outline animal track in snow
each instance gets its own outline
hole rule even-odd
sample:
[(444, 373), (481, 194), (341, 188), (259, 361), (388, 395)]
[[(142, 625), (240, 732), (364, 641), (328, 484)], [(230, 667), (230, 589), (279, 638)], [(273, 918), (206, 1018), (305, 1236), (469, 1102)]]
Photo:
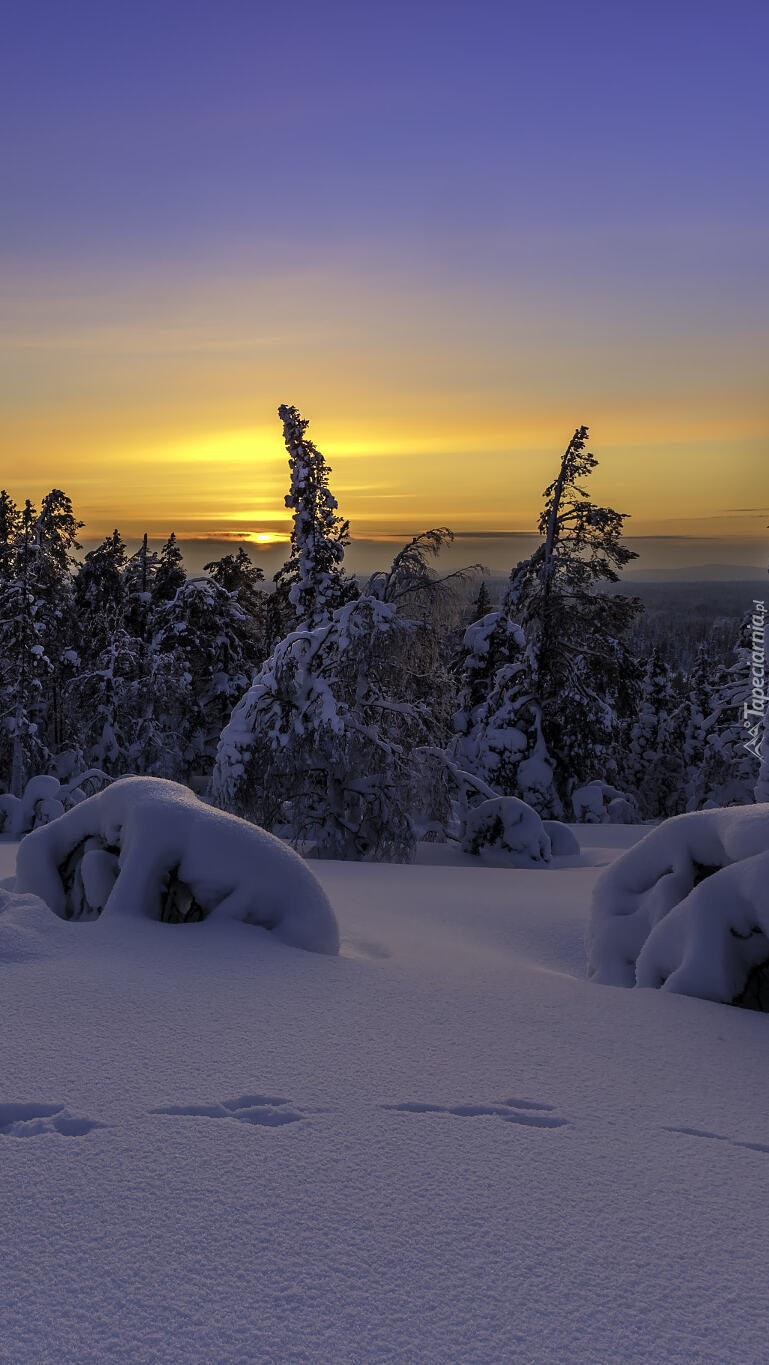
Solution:
[(525, 1099), (511, 1098), (494, 1104), (476, 1104), (468, 1103), (451, 1106), (445, 1106), (416, 1101), (382, 1105), (384, 1109), (401, 1113), (422, 1114), (430, 1113), (465, 1118), (496, 1117), (505, 1122), (524, 1126), (542, 1128), (556, 1128), (568, 1125), (568, 1120), (557, 1117), (553, 1112), (553, 1106)]
[(255, 1093), (247, 1093), (230, 1100), (208, 1104), (190, 1105), (171, 1105), (149, 1111), (156, 1115), (234, 1120), (242, 1123), (263, 1127), (278, 1127), (303, 1120), (307, 1116), (290, 1107), (291, 1101), (284, 1097)]
[(0, 1135), (18, 1138), (31, 1137), (54, 1133), (66, 1137), (82, 1137), (94, 1130), (109, 1126), (101, 1122), (73, 1115), (60, 1103), (6, 1102), (0, 1104)]
[(744, 1141), (732, 1138), (705, 1130), (687, 1126), (665, 1126), (663, 1131), (674, 1133), (726, 1143), (730, 1145), (769, 1154), (769, 1144)]

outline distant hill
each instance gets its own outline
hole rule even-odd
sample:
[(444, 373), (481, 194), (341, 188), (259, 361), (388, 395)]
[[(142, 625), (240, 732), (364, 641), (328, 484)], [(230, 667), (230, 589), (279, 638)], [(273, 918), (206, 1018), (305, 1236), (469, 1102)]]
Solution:
[(625, 582), (697, 582), (710, 581), (761, 582), (766, 589), (768, 568), (755, 565), (713, 564), (708, 563), (696, 566), (687, 566), (679, 568), (643, 569), (628, 570), (623, 577)]

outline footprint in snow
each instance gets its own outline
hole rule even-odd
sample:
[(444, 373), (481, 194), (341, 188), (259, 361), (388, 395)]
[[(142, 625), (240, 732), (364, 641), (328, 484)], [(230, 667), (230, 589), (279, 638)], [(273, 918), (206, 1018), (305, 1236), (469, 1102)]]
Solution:
[(65, 1106), (55, 1103), (17, 1102), (0, 1103), (0, 1136), (27, 1138), (48, 1134), (56, 1134), (67, 1137), (82, 1137), (96, 1129), (107, 1127), (104, 1123), (71, 1114)]
[(703, 1139), (721, 1142), (733, 1146), (769, 1154), (769, 1143), (750, 1142), (736, 1139), (705, 1130), (687, 1126), (664, 1126), (663, 1131)]
[(443, 1106), (420, 1101), (409, 1101), (397, 1104), (384, 1104), (381, 1108), (399, 1113), (418, 1114), (437, 1114), (465, 1118), (496, 1117), (504, 1122), (523, 1126), (549, 1129), (568, 1126), (568, 1120), (555, 1116), (552, 1105), (524, 1099), (510, 1098), (493, 1104), (476, 1104), (468, 1103), (451, 1106)]
[(157, 1108), (149, 1111), (155, 1115), (217, 1119), (228, 1119), (255, 1126), (274, 1128), (301, 1121), (307, 1116), (291, 1107), (291, 1101), (285, 1097), (258, 1094), (244, 1094), (233, 1099), (209, 1104), (173, 1105)]

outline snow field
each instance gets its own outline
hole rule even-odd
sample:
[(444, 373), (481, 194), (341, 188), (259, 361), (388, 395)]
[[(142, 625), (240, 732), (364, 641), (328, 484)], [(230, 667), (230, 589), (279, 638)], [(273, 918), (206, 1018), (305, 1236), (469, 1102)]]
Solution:
[[(338, 958), (296, 951), (256, 926), (224, 920), (177, 926), (107, 914), (99, 924), (57, 922), (35, 958), (0, 958), (5, 1023), (0, 1101), (0, 1158), (3, 1172), (1, 1357), (14, 1362), (410, 1362), (755, 1362), (765, 1355), (769, 1104), (764, 1083), (766, 1022), (761, 1016), (659, 991), (600, 987), (585, 980), (585, 933), (595, 876), (641, 829), (596, 826), (579, 834), (588, 856), (555, 859), (551, 870), (486, 869), (459, 855), (441, 865), (313, 864), (339, 919), (342, 943)], [(13, 846), (0, 844), (7, 872)]]

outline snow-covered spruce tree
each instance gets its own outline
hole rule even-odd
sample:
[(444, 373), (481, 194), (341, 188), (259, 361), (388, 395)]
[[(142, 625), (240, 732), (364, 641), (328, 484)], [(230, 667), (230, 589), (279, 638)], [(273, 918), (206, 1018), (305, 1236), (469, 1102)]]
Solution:
[(41, 550), (40, 569), (41, 578), (58, 574), (60, 579), (65, 577), (76, 562), (73, 551), (81, 548), (76, 536), (84, 524), (76, 519), (70, 498), (61, 490), (54, 489), (43, 498), (36, 524), (36, 537)]
[[(563, 456), (558, 475), (545, 491), (539, 530), (544, 539), (531, 557), (515, 566), (500, 612), (484, 628), (483, 621), (471, 628), (468, 655), (495, 659), (501, 650), (499, 670), (492, 673), (488, 697), (477, 711), (468, 695), (469, 677), (462, 680), (463, 701), (458, 718), (459, 742), (487, 772), (495, 769), (497, 790), (532, 803), (541, 815), (561, 815), (571, 791), (596, 777), (615, 777), (614, 749), (620, 722), (633, 711), (637, 673), (636, 665), (622, 638), (640, 604), (636, 600), (600, 591), (600, 584), (617, 582), (619, 570), (635, 555), (621, 541), (623, 514), (594, 504), (581, 485), (598, 463), (586, 449), (587, 427), (577, 428)], [(522, 641), (509, 627), (520, 626)]]
[(236, 556), (230, 553), (204, 565), (204, 571), (208, 573), (214, 582), (226, 592), (236, 597), (239, 605), (246, 611), (250, 611), (254, 616), (258, 615), (263, 594), (260, 586), (264, 580), (264, 574), (261, 568), (255, 565), (244, 548), (239, 546)]
[[(460, 768), (479, 777), (500, 795), (520, 795), (523, 800), (555, 814), (559, 810), (552, 786), (552, 769), (537, 731), (538, 713), (531, 701), (529, 680), (525, 663), (525, 638), (521, 629), (510, 617), (503, 602), (502, 607), (473, 622), (465, 631), (458, 694), (458, 709), (454, 717), (455, 733), (451, 753)], [(519, 770), (523, 762), (531, 758), (532, 779)]]
[[(147, 532), (139, 547), (126, 564), (123, 575), (124, 603), (123, 623), (127, 645), (133, 660), (131, 666), (134, 683), (133, 701), (130, 708), (134, 720), (127, 762), (129, 771), (143, 772), (142, 762), (148, 751), (143, 741), (153, 734), (152, 718), (155, 706), (151, 683), (154, 586), (159, 560), (158, 553), (149, 549)], [(148, 749), (154, 751), (151, 743)], [(127, 664), (130, 660), (124, 655)]]
[(389, 573), (375, 575), (359, 597), (337, 608), (320, 625), (295, 631), (278, 645), (235, 710), (221, 737), (212, 787), (215, 803), (287, 835), (319, 857), (409, 859), (426, 806), (425, 773), (432, 761), (420, 748), (434, 739), (434, 722), (427, 702), (419, 640), (424, 626), (409, 613), (430, 578), (425, 558), (441, 533), (431, 532), (416, 538), (396, 559)]
[(87, 767), (94, 767), (114, 777), (133, 771), (137, 731), (140, 724), (142, 691), (139, 684), (142, 660), (141, 642), (127, 631), (119, 617), (112, 631), (104, 635), (99, 652), (94, 657), (81, 659), (67, 690), (68, 716), (71, 720), (70, 745), (76, 749)]
[(50, 666), (43, 698), (46, 743), (51, 752), (57, 752), (66, 745), (64, 694), (72, 671), (71, 642), (75, 627), (72, 612), (72, 570), (77, 562), (74, 551), (81, 549), (77, 536), (83, 524), (76, 519), (70, 498), (60, 489), (53, 489), (42, 500), (35, 528), (36, 554), (33, 561), (36, 575), (36, 591), (40, 604), (40, 614), (44, 623), (45, 650)]
[(15, 563), (15, 548), (21, 525), (19, 509), (6, 490), (1, 490), (0, 495), (0, 581), (7, 581), (12, 575)]
[(252, 675), (246, 617), (235, 595), (211, 579), (186, 579), (170, 601), (157, 603), (154, 611), (150, 685), (153, 701), (151, 726), (144, 725), (145, 752), (141, 757), (141, 771), (186, 782), (210, 778), (220, 733)]
[(756, 756), (746, 747), (745, 707), (749, 702), (752, 685), (752, 613), (748, 613), (741, 624), (732, 662), (728, 667), (722, 664), (716, 666), (712, 687), (712, 709), (705, 723), (705, 738), (702, 763), (693, 785), (692, 809), (748, 804), (753, 802), (758, 766)]
[(44, 769), (48, 753), (41, 730), (44, 717), (43, 699), (51, 664), (46, 653), (46, 622), (38, 589), (36, 559), (39, 549), (36, 533), (37, 513), (28, 499), (21, 514), (8, 578), (3, 581), (0, 596), (0, 627), (2, 631), (1, 684), (0, 691), (2, 699), (3, 776), (13, 796), (21, 797), (29, 776)]
[(156, 552), (149, 549), (147, 532), (143, 535), (142, 543), (126, 564), (123, 573), (125, 624), (127, 632), (138, 639), (148, 642), (150, 637), (149, 616), (153, 598), (153, 590), (158, 564), (158, 556)]
[(702, 770), (709, 722), (713, 712), (713, 689), (712, 682), (716, 668), (709, 641), (705, 639), (698, 647), (691, 665), (684, 677), (681, 710), (682, 755), (684, 768), (684, 811), (692, 811), (698, 809), (700, 775)]
[(38, 514), (28, 499), (19, 517), (8, 495), (3, 499), (2, 510), (5, 536), (0, 575), (0, 692), (2, 699), (0, 726), (6, 744), (2, 763), (13, 794), (20, 795), (30, 774), (44, 770), (51, 752), (62, 746), (62, 689), (68, 662), (67, 646), (72, 627), (70, 612), (72, 550), (78, 548), (77, 534), (80, 524), (75, 520), (70, 501), (60, 490), (53, 490), (43, 500)]
[(327, 619), (337, 607), (352, 599), (357, 591), (355, 582), (346, 575), (343, 566), (344, 553), (349, 540), (349, 523), (337, 515), (338, 504), (329, 487), (330, 470), (323, 455), (305, 434), (309, 421), (302, 418), (295, 407), (281, 405), (278, 414), (283, 424), (284, 438), (289, 457), (290, 489), (284, 501), (293, 513), (290, 556), (275, 576), (277, 602), (287, 610), (289, 624), (311, 629)]
[(480, 620), (490, 612), (492, 607), (491, 600), (485, 580), (482, 579), (477, 596), (473, 602), (472, 607), (471, 623)]
[(686, 782), (687, 774), (684, 751), (688, 719), (672, 668), (655, 647), (644, 671), (636, 715), (630, 724), (628, 751), (622, 766), (622, 780), (636, 796), (641, 819), (665, 818), (684, 812), (686, 805)]
[(123, 618), (125, 597), (124, 573), (127, 557), (125, 545), (117, 529), (95, 549), (87, 553), (75, 576), (73, 586), (74, 599), (73, 603), (80, 636), (80, 651), (85, 657), (97, 655)]
[(152, 582), (152, 599), (154, 603), (171, 601), (186, 579), (186, 574), (183, 564), (183, 557), (173, 531), (160, 550)]
[(96, 767), (113, 776), (121, 775), (130, 769), (129, 750), (134, 738), (139, 704), (139, 681), (142, 658), (142, 641), (132, 634), (127, 625), (126, 548), (116, 529), (101, 545), (87, 554), (74, 580), (74, 603), (77, 628), (75, 643), (76, 666), (66, 690), (67, 742), (81, 754), (86, 766)]
[(125, 565), (122, 575), (122, 615), (103, 665), (112, 682), (111, 695), (117, 706), (114, 718), (115, 749), (112, 759), (105, 759), (106, 770), (114, 774), (128, 772), (182, 779), (182, 740), (173, 725), (178, 718), (181, 697), (186, 697), (186, 680), (176, 672), (176, 661), (171, 653), (155, 649), (157, 618), (175, 598), (187, 579), (175, 533), (171, 534), (158, 553), (149, 549), (146, 532), (138, 549)]
[(265, 628), (264, 614), (266, 595), (261, 587), (264, 580), (264, 574), (261, 568), (253, 564), (248, 554), (241, 545), (236, 555), (228, 554), (206, 564), (204, 568), (217, 586), (227, 593), (240, 609), (240, 618), (237, 626), (244, 667), (251, 669), (262, 663), (266, 655)]
[[(87, 556), (74, 582), (79, 622), (77, 668), (68, 690), (70, 730), (86, 762), (116, 776), (130, 772), (204, 784), (210, 775), (219, 735), (233, 707), (247, 685), (258, 657), (253, 625), (238, 601), (238, 590), (228, 591), (212, 578), (187, 580), (176, 538), (171, 536), (159, 556), (148, 549), (147, 537), (129, 562), (118, 531)], [(222, 572), (232, 570), (246, 599), (260, 575), (246, 557), (227, 556)]]

